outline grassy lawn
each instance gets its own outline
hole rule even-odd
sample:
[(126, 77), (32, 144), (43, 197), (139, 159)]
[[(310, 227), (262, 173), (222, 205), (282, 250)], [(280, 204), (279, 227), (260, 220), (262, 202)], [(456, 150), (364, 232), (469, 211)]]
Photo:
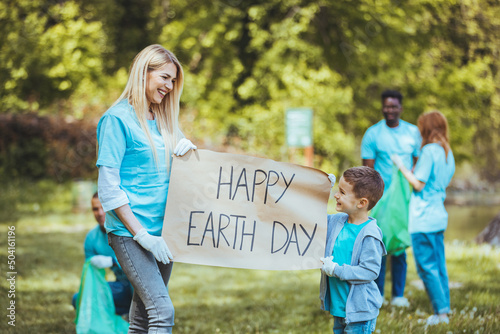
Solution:
[[(319, 270), (299, 271), (261, 271), (200, 266), (176, 263), (170, 285), (170, 292), (176, 311), (175, 333), (331, 333), (332, 317), (319, 309)], [(74, 213), (58, 208), (47, 210), (43, 208), (22, 216), (16, 223), (6, 222), (0, 224), (0, 267), (3, 273), (7, 273), (7, 227), (16, 225), (16, 327), (9, 326), (6, 314), (9, 301), (7, 297), (8, 283), (4, 278), (0, 283), (2, 318), (0, 325), (0, 333), (74, 333), (74, 311), (70, 303), (72, 295), (78, 290), (83, 258), (83, 242), (85, 235), (95, 224), (91, 213)], [(406, 293), (412, 306), (407, 309), (397, 309), (389, 305), (383, 307), (377, 321), (377, 333), (500, 333), (500, 249), (454, 241), (446, 243), (447, 261), (451, 285), (452, 313), (449, 324), (425, 330), (424, 321), (432, 312), (430, 304), (416, 273), (412, 253), (408, 252), (409, 267)], [(390, 284), (386, 284), (386, 295), (389, 296)]]

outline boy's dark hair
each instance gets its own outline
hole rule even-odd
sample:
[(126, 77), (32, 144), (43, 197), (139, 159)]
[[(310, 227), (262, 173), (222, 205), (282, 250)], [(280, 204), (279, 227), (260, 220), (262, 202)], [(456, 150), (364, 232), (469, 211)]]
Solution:
[(98, 192), (97, 191), (93, 194), (92, 198), (98, 198)]
[(368, 205), (368, 210), (371, 210), (382, 197), (384, 190), (384, 182), (379, 173), (373, 168), (365, 166), (361, 166), (359, 167), (353, 167), (346, 170), (343, 174), (344, 180), (353, 186), (353, 192), (357, 198), (367, 198), (369, 202)]
[(385, 99), (390, 97), (392, 98), (396, 98), (398, 99), (400, 104), (402, 105), (403, 97), (403, 96), (399, 91), (393, 90), (386, 90), (381, 94), (382, 104)]

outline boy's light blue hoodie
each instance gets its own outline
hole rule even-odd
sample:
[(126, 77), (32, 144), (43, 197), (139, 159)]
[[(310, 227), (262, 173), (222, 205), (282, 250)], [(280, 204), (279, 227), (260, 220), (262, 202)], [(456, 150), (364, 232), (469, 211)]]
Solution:
[[(374, 319), (378, 316), (380, 307), (382, 306), (383, 299), (374, 280), (378, 277), (381, 266), (382, 256), (386, 254), (386, 250), (382, 240), (382, 233), (374, 218), (369, 217), (370, 222), (362, 228), (357, 237), (354, 244), (352, 256), (351, 265), (347, 265), (337, 266), (334, 271), (334, 276), (349, 283), (350, 289), (346, 303), (346, 323), (366, 321)], [(336, 240), (345, 223), (347, 223), (348, 215), (344, 213), (339, 213), (334, 215), (328, 215), (327, 238), (324, 257), (332, 256), (333, 248)], [(320, 287), (321, 310), (330, 311), (331, 298), (328, 283), (328, 276), (322, 272)]]

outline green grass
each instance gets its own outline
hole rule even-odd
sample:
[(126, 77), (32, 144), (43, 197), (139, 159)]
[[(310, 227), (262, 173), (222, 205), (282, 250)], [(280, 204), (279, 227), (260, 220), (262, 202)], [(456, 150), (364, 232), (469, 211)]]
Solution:
[[(175, 333), (331, 333), (332, 317), (319, 309), (319, 270), (299, 271), (264, 271), (222, 268), (175, 263), (169, 289), (176, 311)], [(74, 311), (70, 303), (73, 294), (78, 290), (83, 260), (83, 242), (85, 235), (95, 224), (91, 213), (73, 213), (69, 211), (51, 208), (24, 215), (16, 223), (8, 222), (0, 225), (0, 268), (4, 274), (7, 270), (7, 226), (16, 225), (16, 328), (7, 324), (7, 282), (4, 278), (0, 282), (1, 306), (0, 333), (74, 333)], [(449, 326), (438, 326), (426, 331), (424, 321), (432, 312), (430, 303), (424, 291), (419, 288), (420, 281), (416, 273), (412, 252), (408, 252), (409, 265), (406, 294), (412, 306), (406, 310), (383, 306), (377, 321), (377, 333), (500, 333), (500, 249), (454, 241), (446, 243), (447, 262), (451, 284), (456, 287), (451, 290), (452, 313)], [(386, 283), (386, 296), (390, 295), (390, 283)]]

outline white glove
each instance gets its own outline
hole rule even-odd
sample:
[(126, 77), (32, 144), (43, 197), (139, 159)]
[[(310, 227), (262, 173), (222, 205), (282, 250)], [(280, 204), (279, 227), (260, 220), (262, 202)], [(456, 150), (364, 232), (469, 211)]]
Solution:
[(335, 185), (336, 179), (335, 175), (333, 174), (328, 174), (328, 179), (329, 179), (331, 183), (331, 187), (333, 187)]
[(197, 149), (197, 147), (189, 140), (185, 138), (182, 138), (178, 143), (173, 152), (176, 156), (182, 156), (187, 153), (190, 149)]
[(323, 263), (323, 267), (322, 265), (321, 271), (328, 276), (332, 277), (335, 269), (338, 264), (334, 262), (333, 261), (333, 256), (330, 256), (326, 258), (320, 258), (320, 259)]
[(398, 168), (398, 169), (403, 170), (406, 168), (401, 158), (397, 154), (393, 154), (391, 157), (391, 159), (393, 162)]
[(166, 244), (162, 237), (158, 236), (153, 236), (149, 234), (145, 228), (143, 228), (132, 238), (137, 242), (145, 249), (149, 251), (153, 254), (157, 261), (167, 264), (170, 263), (170, 259), (174, 259)]
[(95, 267), (100, 269), (112, 267), (113, 265), (113, 261), (112, 257), (108, 256), (100, 255), (96, 255), (92, 257), (91, 256), (90, 263)]

